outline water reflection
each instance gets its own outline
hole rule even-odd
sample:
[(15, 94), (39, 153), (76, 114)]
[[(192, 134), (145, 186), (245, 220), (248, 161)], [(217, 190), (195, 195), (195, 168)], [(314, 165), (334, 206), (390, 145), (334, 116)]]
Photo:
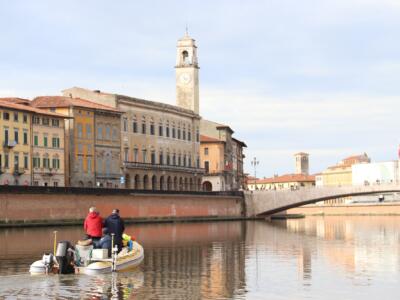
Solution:
[[(314, 217), (268, 223), (260, 221), (146, 225), (129, 226), (127, 231), (136, 236), (145, 248), (145, 259), (140, 269), (133, 272), (95, 276), (69, 276), (31, 277), (26, 274), (29, 264), (45, 250), (52, 248), (52, 228), (0, 230), (0, 299), (5, 297), (27, 299), (69, 299), (74, 298), (87, 299), (270, 299), (377, 299), (400, 292), (400, 217)], [(59, 229), (59, 238), (73, 240), (82, 236), (82, 229), (77, 227)]]

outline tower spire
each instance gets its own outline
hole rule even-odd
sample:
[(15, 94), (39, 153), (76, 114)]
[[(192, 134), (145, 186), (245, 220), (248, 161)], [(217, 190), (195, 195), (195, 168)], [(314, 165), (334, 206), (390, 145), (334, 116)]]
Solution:
[(186, 22), (185, 31), (185, 36), (189, 36), (188, 31), (188, 25)]

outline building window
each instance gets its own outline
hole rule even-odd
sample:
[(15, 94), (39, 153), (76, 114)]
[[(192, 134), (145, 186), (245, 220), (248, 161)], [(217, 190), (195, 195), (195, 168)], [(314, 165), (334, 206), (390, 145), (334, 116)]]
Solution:
[(60, 167), (60, 160), (57, 158), (53, 158), (52, 161), (52, 167), (55, 169), (59, 169)]
[(197, 127), (196, 132), (196, 142), (199, 142), (199, 130)]
[(136, 119), (134, 119), (132, 125), (132, 129), (134, 133), (137, 133), (137, 123)]
[(208, 155), (209, 153), (209, 148), (205, 147), (207, 148), (204, 148), (204, 155)]
[(204, 163), (205, 169), (205, 173), (208, 174), (209, 172), (209, 161), (205, 161)]
[(102, 173), (103, 169), (103, 161), (102, 157), (97, 157), (96, 164), (96, 168), (98, 173)]
[(189, 155), (188, 160), (188, 166), (191, 167), (192, 167), (192, 162), (191, 155)]
[(181, 166), (182, 161), (181, 154), (179, 154), (178, 157), (178, 166)]
[(14, 122), (18, 122), (18, 112), (14, 112)]
[(40, 168), (40, 157), (35, 156), (34, 158), (33, 156), (33, 167), (36, 168)]
[(44, 147), (47, 147), (48, 145), (48, 138), (49, 137), (45, 136), (43, 138), (43, 143)]
[(20, 154), (16, 153), (14, 155), (14, 170), (18, 170), (19, 168), (19, 155)]
[(166, 163), (168, 164), (166, 165), (170, 165), (170, 155), (168, 152), (166, 157), (167, 161)]
[(102, 125), (99, 125), (98, 127), (97, 134), (97, 138), (98, 140), (102, 140), (102, 135), (103, 137), (102, 129), (103, 131)]
[(86, 124), (86, 136), (88, 139), (92, 137), (92, 130), (91, 132), (92, 126), (90, 124)]
[(182, 133), (182, 139), (185, 140), (186, 140), (186, 130), (184, 125)]
[(88, 155), (92, 155), (92, 145), (88, 144), (90, 145), (87, 145), (87, 150), (86, 154)]
[(159, 163), (161, 166), (164, 162), (163, 152), (160, 151), (159, 156)]
[(53, 137), (52, 140), (52, 147), (55, 148), (60, 148), (60, 139), (57, 137)]
[(143, 163), (146, 163), (147, 157), (147, 151), (148, 150), (144, 149), (142, 151), (142, 159)]
[(24, 169), (28, 169), (28, 158), (29, 160), (28, 155), (27, 153), (24, 153)]
[(151, 122), (150, 127), (150, 134), (153, 135), (155, 134), (155, 129), (154, 124), (155, 123)]
[(200, 168), (200, 159), (201, 158), (197, 157), (196, 164), (197, 168)]
[(187, 160), (186, 153), (183, 157), (183, 166), (186, 167), (186, 158)]
[(3, 112), (3, 119), (5, 120), (9, 120), (9, 113), (7, 112)]
[(134, 162), (138, 162), (138, 149), (136, 148), (133, 150), (134, 154), (133, 152)]
[(34, 146), (38, 146), (38, 135), (34, 135)]
[(50, 159), (48, 157), (44, 157), (43, 160), (43, 167), (46, 168), (50, 168)]
[(105, 138), (108, 140), (110, 140), (111, 136), (111, 129), (110, 125), (106, 125), (106, 129)]
[(108, 176), (111, 172), (111, 158), (108, 154), (106, 158), (105, 169), (106, 169), (105, 171)]
[(123, 131), (126, 132), (128, 131), (128, 123), (127, 118), (123, 118)]
[(173, 157), (173, 165), (176, 166), (176, 155), (174, 152)]
[(87, 159), (87, 173), (92, 173), (92, 159), (93, 158), (89, 157)]
[(78, 123), (77, 126), (77, 134), (79, 138), (82, 138), (83, 136), (83, 129), (82, 129), (83, 127), (81, 123)]
[(52, 126), (55, 127), (59, 127), (59, 120), (57, 119), (52, 119)]
[(166, 137), (169, 137), (170, 135), (169, 125), (167, 123), (166, 132)]
[(4, 156), (4, 166), (7, 170), (9, 167), (9, 154), (5, 153)]
[(58, 187), (58, 182), (56, 181), (54, 181), (53, 184), (54, 187)]
[(156, 162), (156, 158), (155, 151), (152, 151), (151, 154), (151, 164), (155, 164)]
[(163, 136), (163, 128), (162, 124), (159, 124), (159, 136)]
[(28, 132), (24, 130), (23, 135), (23, 144), (26, 145), (28, 144)]
[(172, 128), (172, 138), (176, 138), (176, 133), (175, 126), (173, 123)]
[(125, 148), (124, 151), (124, 161), (129, 161), (129, 155), (128, 148)]
[(189, 127), (188, 134), (188, 141), (191, 141), (191, 132)]
[(18, 129), (14, 129), (14, 140), (17, 145), (19, 141), (19, 133)]
[(146, 134), (146, 122), (144, 119), (142, 122), (142, 134)]
[(27, 123), (28, 121), (28, 115), (27, 114), (23, 114), (23, 123)]
[(180, 139), (181, 139), (181, 132), (180, 128), (178, 128), (177, 133), (177, 138)]
[(35, 124), (40, 124), (40, 118), (37, 116), (33, 116), (32, 119), (32, 123)]
[(48, 127), (49, 123), (49, 118), (42, 118), (42, 125), (47, 125)]
[(8, 128), (4, 128), (4, 142), (6, 146), (8, 144), (9, 136), (9, 130)]

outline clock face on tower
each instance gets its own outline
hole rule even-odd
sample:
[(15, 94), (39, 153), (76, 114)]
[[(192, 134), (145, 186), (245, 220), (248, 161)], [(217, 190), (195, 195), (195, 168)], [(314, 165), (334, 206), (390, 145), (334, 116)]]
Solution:
[(182, 73), (179, 77), (180, 82), (184, 84), (188, 84), (191, 80), (191, 75), (188, 73)]

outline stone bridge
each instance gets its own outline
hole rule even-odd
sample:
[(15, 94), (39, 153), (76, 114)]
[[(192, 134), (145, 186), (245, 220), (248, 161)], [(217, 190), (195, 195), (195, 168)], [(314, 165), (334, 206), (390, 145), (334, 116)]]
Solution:
[(265, 216), (284, 211), (288, 209), (321, 201), (335, 199), (344, 197), (386, 193), (395, 192), (400, 192), (400, 185), (389, 185), (354, 186), (332, 187), (323, 187), (303, 188), (296, 190), (274, 190), (252, 191), (245, 191), (246, 217)]

